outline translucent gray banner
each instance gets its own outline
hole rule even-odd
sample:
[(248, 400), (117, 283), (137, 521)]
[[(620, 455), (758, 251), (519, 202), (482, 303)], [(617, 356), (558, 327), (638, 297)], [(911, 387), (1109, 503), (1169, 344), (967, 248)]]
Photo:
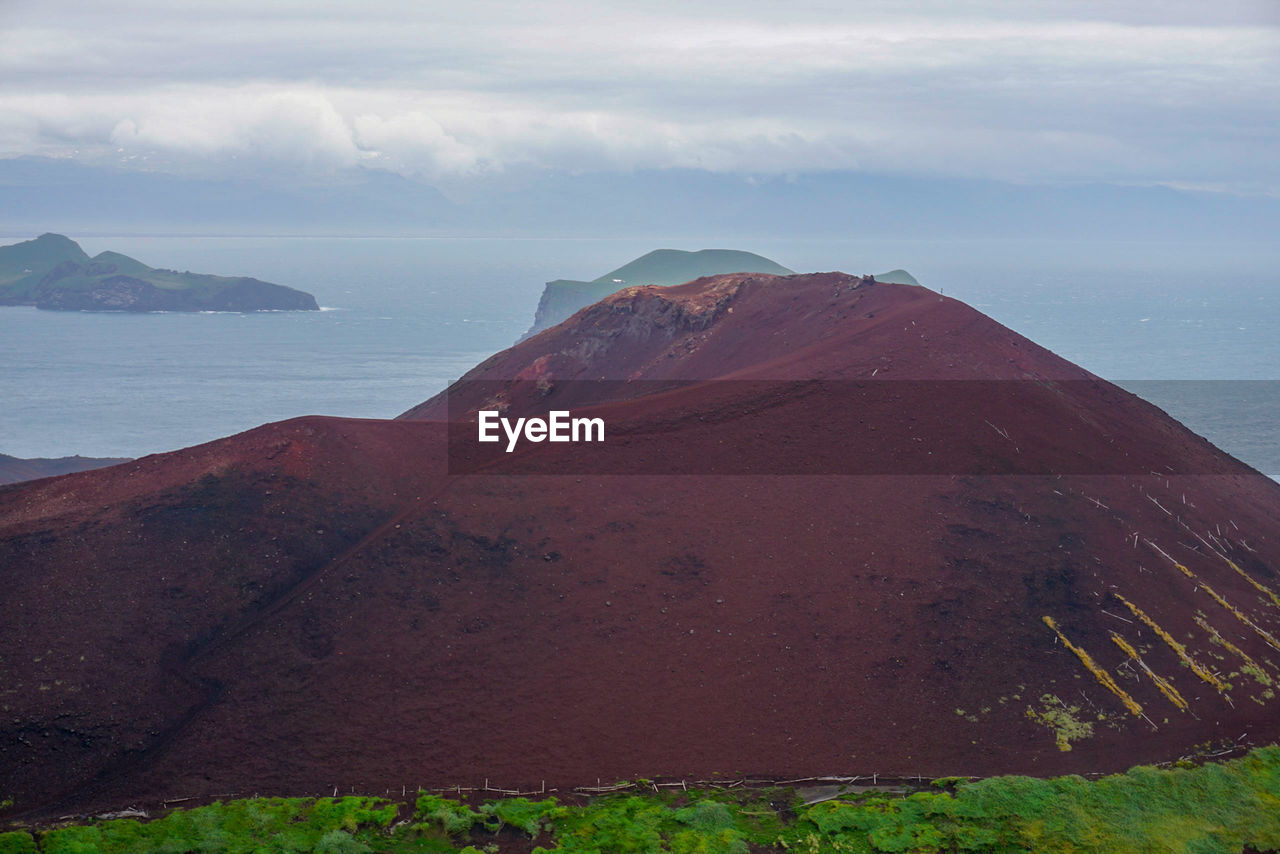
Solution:
[(455, 474), (807, 474), (930, 475), (1028, 474), (1041, 475), (1202, 475), (1280, 473), (1280, 381), (1132, 381), (1121, 386), (1097, 380), (1073, 380), (641, 381), (460, 381), (449, 388), (449, 471)]

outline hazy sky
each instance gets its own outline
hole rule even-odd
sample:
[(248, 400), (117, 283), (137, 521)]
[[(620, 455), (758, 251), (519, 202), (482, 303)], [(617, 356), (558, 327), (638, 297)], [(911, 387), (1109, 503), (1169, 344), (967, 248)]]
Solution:
[(1094, 181), (1280, 193), (1280, 0), (1189, 0), (1018, 2), (779, 2), (772, 0), (717, 2), (347, 2), (129, 2), (0, 0), (0, 156), (51, 155), (200, 175), (271, 173), (321, 179), (363, 163), (434, 181), (459, 181), (526, 167), (585, 171), (680, 167), (763, 174), (833, 169), (1040, 181)]

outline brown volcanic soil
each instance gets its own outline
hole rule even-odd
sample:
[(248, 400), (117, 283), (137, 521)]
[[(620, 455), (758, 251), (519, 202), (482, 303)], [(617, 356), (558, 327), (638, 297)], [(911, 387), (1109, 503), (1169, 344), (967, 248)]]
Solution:
[[(126, 465), (0, 490), (0, 790), (25, 810), (61, 811), (140, 798), (365, 790), (434, 784), (569, 785), (640, 776), (1049, 773), (1108, 770), (1177, 757), (1208, 741), (1268, 742), (1280, 736), (1276, 699), (1241, 668), (1246, 654), (1267, 679), (1280, 679), (1280, 604), (1263, 589), (1280, 590), (1280, 488), (1142, 403), (958, 303), (922, 289), (828, 275), (717, 277), (670, 289), (627, 289), (481, 365), (469, 380), (494, 380), (510, 413), (566, 403), (608, 414), (616, 470), (650, 474), (545, 474), (573, 464), (574, 448), (529, 445), (479, 475), (448, 475), (446, 426), (438, 420), (299, 419)], [(834, 470), (849, 455), (901, 455), (917, 444), (965, 464), (934, 475), (704, 475), (652, 474), (655, 455), (676, 472), (729, 449), (751, 459), (791, 437), (812, 441)], [(812, 378), (879, 381), (885, 376), (910, 380), (1017, 379), (1034, 392), (1013, 402), (952, 392), (865, 407), (770, 386), (763, 405), (757, 380)], [(1074, 707), (1094, 732), (1061, 752), (1050, 729), (1027, 716), (1049, 694)], [(1116, 596), (1125, 597), (1231, 687), (1219, 693)], [(1189, 703), (1180, 712), (1110, 638), (1118, 631)], [(1056, 636), (1046, 615), (1143, 709), (1137, 717)], [(495, 396), (493, 383), (457, 386), (453, 405), (473, 409)], [(980, 475), (1026, 469), (1028, 458), (1066, 475)], [(656, 395), (650, 382), (750, 379), (752, 383), (686, 383)], [(406, 415), (440, 419), (446, 403), (434, 399)], [(1211, 642), (1198, 614), (1236, 649)], [(631, 378), (630, 385), (565, 381)]]

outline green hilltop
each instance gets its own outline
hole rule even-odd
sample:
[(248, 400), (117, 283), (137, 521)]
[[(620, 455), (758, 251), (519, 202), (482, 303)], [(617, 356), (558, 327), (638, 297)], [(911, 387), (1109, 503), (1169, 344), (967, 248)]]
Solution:
[(594, 280), (595, 283), (613, 283), (619, 279), (630, 285), (676, 285), (701, 277), (729, 272), (752, 272), (787, 275), (795, 272), (757, 254), (736, 250), (708, 249), (693, 252), (658, 248)]
[[(539, 302), (533, 325), (523, 336), (528, 337), (563, 321), (578, 311), (626, 287), (640, 285), (670, 286), (684, 283), (701, 277), (731, 273), (762, 273), (776, 275), (790, 275), (796, 272), (762, 256), (741, 250), (709, 249), (694, 251), (657, 249), (591, 281), (559, 279), (547, 282)], [(914, 285), (920, 284), (908, 273), (901, 269), (874, 276), (878, 281)]]
[(77, 263), (88, 263), (91, 259), (73, 240), (61, 235), (47, 233), (35, 239), (7, 246), (0, 247), (0, 287), (5, 287), (38, 271), (50, 269), (64, 262)]
[(312, 294), (248, 277), (227, 277), (155, 268), (112, 250), (89, 257), (74, 240), (48, 232), (35, 239), (0, 247), (0, 305), (31, 305), (41, 309), (96, 311), (206, 311), (319, 310)]
[(880, 274), (875, 274), (873, 278), (878, 282), (910, 285), (919, 287), (920, 283), (910, 273), (902, 269), (896, 269), (894, 270)]

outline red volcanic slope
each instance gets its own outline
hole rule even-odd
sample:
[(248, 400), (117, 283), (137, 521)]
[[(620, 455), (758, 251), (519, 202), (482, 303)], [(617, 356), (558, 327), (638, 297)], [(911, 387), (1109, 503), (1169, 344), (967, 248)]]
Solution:
[[(651, 474), (449, 475), (443, 400), (430, 401), (394, 422), (309, 418), (274, 424), (217, 442), (108, 469), (0, 490), (1, 649), (0, 788), (22, 810), (61, 811), (134, 799), (480, 783), (561, 786), (639, 776), (1049, 773), (1112, 769), (1179, 756), (1206, 742), (1263, 743), (1280, 735), (1271, 681), (1280, 679), (1280, 487), (1193, 436), (1158, 410), (1047, 352), (964, 305), (923, 289), (821, 275), (716, 277), (673, 288), (630, 288), (482, 364), (456, 389), (454, 407), (505, 406), (510, 414), (563, 403), (608, 415), (617, 470)], [(672, 475), (651, 472), (695, 469), (727, 448), (750, 460), (799, 440), (834, 471), (853, 457), (909, 461), (918, 448), (959, 465), (935, 475)], [(816, 396), (759, 380), (823, 379), (881, 383), (884, 378), (932, 381), (899, 399)], [(574, 464), (574, 448), (538, 444), (511, 456), (513, 470), (546, 472)], [(1092, 727), (1064, 751), (1043, 714), (1056, 708)], [(960, 379), (1016, 379), (1029, 395), (969, 397)], [(979, 475), (1037, 467), (1063, 475)], [(655, 394), (654, 381), (691, 380)]]

